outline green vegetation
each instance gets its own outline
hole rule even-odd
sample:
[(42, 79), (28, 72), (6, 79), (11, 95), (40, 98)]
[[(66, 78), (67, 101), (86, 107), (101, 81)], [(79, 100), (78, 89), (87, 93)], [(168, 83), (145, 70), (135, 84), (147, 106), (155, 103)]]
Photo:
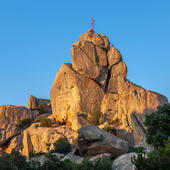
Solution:
[(166, 104), (166, 105), (159, 107), (158, 106), (158, 110), (154, 112), (149, 115), (147, 115), (145, 120), (145, 124), (147, 128), (148, 133), (147, 134), (147, 141), (148, 143), (153, 145), (156, 148), (160, 147), (164, 147), (164, 146), (170, 135), (170, 104)]
[(114, 135), (116, 135), (116, 129), (113, 127), (109, 125), (107, 126), (106, 126), (102, 129)]
[(145, 153), (145, 148), (143, 147), (134, 147), (136, 148), (132, 147), (129, 147), (129, 151), (128, 152), (142, 153)]
[(51, 127), (52, 126), (52, 122), (51, 119), (45, 118), (40, 118), (39, 120), (41, 128), (42, 127)]
[(8, 154), (6, 153), (2, 155), (4, 156), (0, 156), (0, 170), (25, 170), (29, 169), (30, 166), (29, 165), (26, 161), (26, 159), (24, 155), (23, 157), (20, 153), (13, 150), (11, 153), (12, 154)]
[(99, 111), (97, 111), (93, 113), (92, 114), (89, 120), (89, 123), (95, 125), (99, 125), (100, 124), (101, 116), (101, 112)]
[(53, 142), (54, 148), (54, 152), (56, 152), (66, 154), (70, 152), (71, 152), (72, 148), (71, 144), (68, 142), (67, 138), (60, 137), (54, 144)]
[(30, 126), (32, 121), (31, 120), (30, 118), (25, 118), (27, 119), (19, 120), (18, 121), (16, 125), (16, 127), (18, 130), (22, 130)]
[(106, 158), (103, 159), (93, 163), (87, 160), (85, 160), (80, 164), (76, 164), (69, 161), (70, 160), (61, 161), (55, 156), (49, 153), (50, 154), (43, 154), (48, 158), (47, 161), (41, 166), (40, 164), (33, 161), (29, 162), (26, 161), (26, 157), (21, 155), (19, 152), (14, 151), (13, 150), (11, 154), (5, 154), (2, 156), (0, 156), (0, 170), (111, 170), (112, 162), (110, 159)]
[(152, 152), (148, 153), (148, 157), (145, 156), (147, 155), (138, 154), (138, 156), (137, 158), (133, 157), (132, 159), (132, 163), (135, 164), (136, 168), (139, 170), (170, 170), (170, 137), (168, 141), (165, 145), (165, 147), (161, 147), (157, 149)]
[(147, 128), (147, 141), (148, 143), (153, 145), (155, 149), (153, 152), (148, 153), (148, 155), (140, 153), (138, 154), (137, 158), (133, 157), (132, 159), (132, 163), (135, 164), (136, 168), (139, 170), (170, 170), (170, 104), (166, 104), (166, 105), (159, 107), (158, 106), (158, 110), (146, 116), (145, 124)]

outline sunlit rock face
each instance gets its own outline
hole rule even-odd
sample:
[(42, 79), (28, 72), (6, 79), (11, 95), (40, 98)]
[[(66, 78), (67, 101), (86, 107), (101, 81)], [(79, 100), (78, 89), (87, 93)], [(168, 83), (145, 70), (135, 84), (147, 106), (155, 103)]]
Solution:
[(5, 105), (1, 105), (0, 108), (0, 147), (8, 141), (6, 140), (8, 140), (19, 133), (21, 132), (16, 128), (16, 123), (17, 125), (18, 120), (22, 120), (27, 118), (31, 118), (31, 114), (29, 110), (25, 107), (19, 106)]
[(109, 40), (106, 36), (97, 34), (90, 30), (80, 36), (78, 41), (74, 43), (71, 49), (71, 56), (72, 64), (63, 64), (58, 71), (53, 83), (51, 90), (51, 103), (53, 115), (55, 116), (56, 120), (64, 122), (75, 130), (88, 123), (89, 115), (93, 115), (96, 111), (100, 111), (102, 116), (102, 123), (111, 124), (117, 129), (117, 135), (129, 141), (132, 145), (134, 142), (138, 144), (144, 142), (145, 136), (144, 115), (156, 110), (158, 106), (168, 103), (167, 98), (161, 94), (146, 90), (145, 89), (134, 84), (126, 79), (127, 73), (127, 68), (120, 53), (114, 46), (110, 44)]
[(9, 153), (13, 150), (11, 149), (15, 149), (21, 152), (22, 155), (24, 155), (28, 156), (30, 152), (31, 153), (37, 153), (42, 152), (46, 153), (53, 149), (54, 149), (54, 147), (53, 143), (56, 142), (57, 139), (61, 137), (65, 137), (70, 141), (68, 142), (73, 143), (75, 138), (77, 138), (77, 133), (70, 128), (65, 126), (55, 127), (42, 127), (38, 124), (40, 123), (33, 123), (31, 126), (26, 129), (19, 135), (15, 137), (11, 140), (10, 145), (6, 148), (5, 152)]
[(73, 70), (71, 64), (63, 64), (57, 73), (53, 84), (51, 90), (51, 99), (52, 111), (55, 116), (56, 120), (62, 122), (66, 122), (66, 124), (72, 126), (72, 129), (76, 130), (78, 129), (83, 125), (88, 123), (88, 114), (91, 114), (101, 109), (100, 108), (101, 103), (104, 93), (102, 89), (95, 81), (84, 76), (80, 74)]

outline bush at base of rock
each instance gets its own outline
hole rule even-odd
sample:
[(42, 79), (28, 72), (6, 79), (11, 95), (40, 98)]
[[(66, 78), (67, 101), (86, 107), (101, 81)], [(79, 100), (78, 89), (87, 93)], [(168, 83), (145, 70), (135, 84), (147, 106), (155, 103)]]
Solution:
[(136, 157), (132, 157), (132, 163), (136, 166), (137, 170), (170, 170), (170, 137), (168, 141), (168, 142), (165, 146), (165, 148), (161, 148), (163, 147), (157, 149), (152, 152), (148, 153), (148, 156), (147, 156), (143, 154), (138, 154), (137, 159)]
[(51, 119), (45, 118), (40, 118), (39, 120), (41, 128), (42, 127), (51, 127), (52, 126), (52, 122)]
[(140, 153), (144, 153), (145, 152), (145, 148), (141, 146), (142, 147), (129, 147), (129, 152), (128, 150), (129, 154), (131, 152)]
[(147, 115), (145, 120), (145, 124), (147, 128), (147, 141), (148, 143), (153, 145), (155, 148), (162, 147), (163, 147), (165, 143), (170, 135), (170, 104), (165, 104), (164, 106), (160, 106), (157, 111), (153, 112), (149, 115)]
[(102, 129), (112, 134), (116, 135), (116, 129), (114, 127), (108, 126), (106, 126)]
[(69, 170), (111, 170), (112, 161), (110, 159), (106, 158), (104, 158), (95, 162), (91, 162), (88, 160), (84, 160), (81, 164), (77, 164), (72, 162), (68, 160), (60, 161), (55, 155), (49, 154), (44, 154), (44, 158), (43, 162), (37, 162), (35, 158), (34, 161), (30, 160), (34, 158), (31, 158), (31, 159), (21, 155), (20, 153), (13, 150), (10, 155), (5, 153), (3, 156), (0, 156), (0, 170)]
[(60, 137), (54, 144), (53, 142), (54, 147), (54, 151), (60, 153), (66, 154), (70, 152), (71, 152), (72, 148), (71, 144), (68, 142), (67, 138), (64, 138)]
[(16, 127), (19, 131), (20, 130), (24, 129), (30, 126), (32, 121), (30, 120), (32, 119), (26, 118), (28, 119), (18, 120), (18, 121), (16, 125)]
[(26, 161), (26, 157), (21, 155), (20, 153), (13, 150), (11, 153), (11, 154), (4, 153), (1, 157), (0, 155), (0, 170), (24, 170), (29, 169), (29, 165)]

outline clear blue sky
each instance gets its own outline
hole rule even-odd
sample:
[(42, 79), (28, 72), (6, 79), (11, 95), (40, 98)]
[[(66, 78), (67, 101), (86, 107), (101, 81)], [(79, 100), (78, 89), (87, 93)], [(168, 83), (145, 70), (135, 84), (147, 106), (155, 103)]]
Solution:
[(71, 62), (70, 54), (70, 50), (72, 43), (78, 40), (79, 35), (87, 31), (90, 27), (90, 21), (93, 15), (96, 22), (95, 23), (95, 32), (101, 34), (107, 35), (114, 46), (119, 49), (128, 68), (128, 79), (133, 82), (145, 88), (158, 92), (167, 96), (170, 102), (170, 0), (104, 0), (106, 1), (98, 0), (69, 0), (65, 1), (51, 0), (1, 0), (0, 3), (0, 104), (26, 105), (28, 97), (31, 94), (41, 98), (50, 98), (50, 89), (57, 71), (64, 62)]

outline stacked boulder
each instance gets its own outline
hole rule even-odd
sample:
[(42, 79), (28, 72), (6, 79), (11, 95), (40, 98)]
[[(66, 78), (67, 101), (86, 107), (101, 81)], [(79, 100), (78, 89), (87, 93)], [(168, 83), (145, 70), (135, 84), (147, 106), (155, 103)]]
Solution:
[(127, 69), (126, 65), (123, 61), (120, 52), (111, 44), (106, 36), (97, 34), (91, 30), (89, 30), (84, 34), (80, 35), (79, 40), (72, 45), (71, 53), (72, 64), (63, 64), (58, 71), (53, 83), (51, 90), (51, 100), (52, 112), (58, 122), (59, 121), (64, 122), (74, 130), (77, 130), (84, 125), (89, 123), (89, 119), (95, 112), (99, 111), (101, 114), (102, 123), (112, 124), (118, 129), (117, 134), (125, 139), (139, 144), (143, 142), (145, 137), (144, 115), (156, 110), (158, 106), (159, 106), (169, 102), (166, 97), (162, 95), (145, 89), (132, 83), (126, 79), (127, 73)]

